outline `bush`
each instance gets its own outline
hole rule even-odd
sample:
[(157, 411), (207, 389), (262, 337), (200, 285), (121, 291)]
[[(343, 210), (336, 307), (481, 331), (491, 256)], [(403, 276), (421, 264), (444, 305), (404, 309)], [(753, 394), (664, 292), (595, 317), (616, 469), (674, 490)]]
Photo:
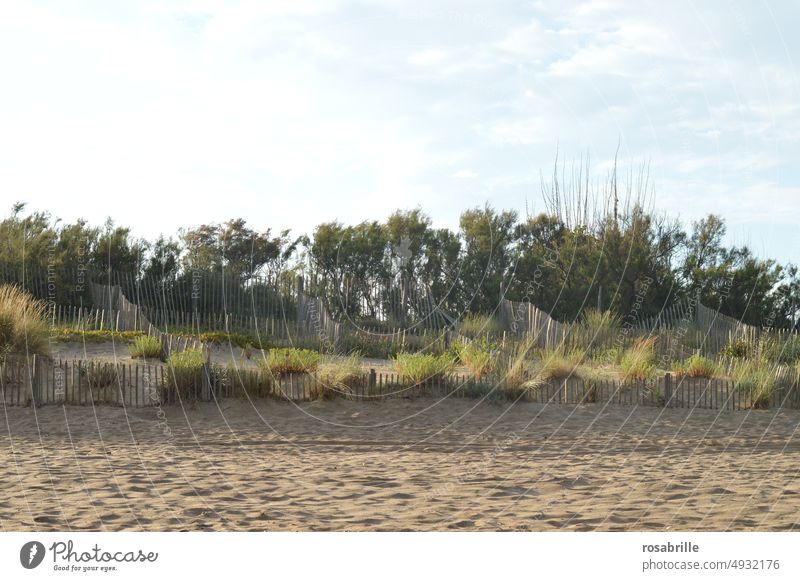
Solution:
[(497, 364), (495, 351), (489, 343), (484, 340), (477, 340), (469, 342), (460, 342), (455, 345), (455, 352), (460, 362), (469, 369), (478, 379), (487, 374), (492, 373), (495, 369)]
[(469, 338), (475, 338), (488, 335), (490, 336), (501, 335), (503, 331), (502, 323), (495, 317), (490, 315), (472, 314), (467, 314), (457, 325), (457, 330), (460, 335)]
[(396, 371), (403, 376), (409, 378), (416, 384), (432, 381), (440, 380), (452, 373), (454, 366), (454, 361), (452, 357), (447, 355), (437, 355), (425, 353), (400, 353), (395, 357), (394, 362)]
[(743, 339), (734, 339), (729, 341), (719, 354), (725, 357), (735, 359), (747, 358), (751, 352), (751, 344), (747, 341)]
[(16, 286), (3, 284), (0, 288), (0, 360), (11, 354), (42, 354), (47, 353), (49, 342), (49, 330), (46, 318), (46, 303), (36, 299)]
[(258, 363), (261, 367), (276, 376), (292, 373), (309, 373), (313, 372), (317, 369), (320, 359), (320, 354), (314, 351), (308, 349), (288, 348), (279, 348), (268, 351), (264, 359)]
[(134, 338), (133, 344), (128, 347), (132, 358), (159, 358), (162, 353), (162, 348), (161, 343), (157, 337), (153, 336), (142, 335)]
[(655, 354), (654, 347), (657, 339), (654, 337), (637, 339), (632, 346), (624, 351), (620, 360), (620, 368), (625, 380), (630, 381), (639, 381), (651, 378), (655, 372)]
[(189, 349), (182, 352), (172, 353), (167, 362), (168, 366), (168, 388), (174, 388), (181, 397), (187, 397), (191, 398), (196, 397), (198, 389), (202, 381), (203, 366), (204, 362), (202, 349)]
[(685, 376), (695, 378), (713, 378), (717, 373), (717, 364), (713, 361), (701, 355), (693, 355), (687, 360), (676, 365), (674, 371), (679, 376)]

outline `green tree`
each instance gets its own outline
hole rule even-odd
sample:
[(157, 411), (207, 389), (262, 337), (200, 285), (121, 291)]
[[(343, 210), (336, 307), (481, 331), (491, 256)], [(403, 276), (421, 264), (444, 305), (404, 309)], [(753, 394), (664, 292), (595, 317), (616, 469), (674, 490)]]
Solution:
[(512, 211), (497, 212), (487, 204), (483, 207), (465, 211), (460, 216), (460, 232), (463, 243), (463, 257), (460, 275), (462, 299), (471, 312), (493, 312), (499, 305), (501, 288), (510, 273), (515, 251), (515, 229), (517, 214)]

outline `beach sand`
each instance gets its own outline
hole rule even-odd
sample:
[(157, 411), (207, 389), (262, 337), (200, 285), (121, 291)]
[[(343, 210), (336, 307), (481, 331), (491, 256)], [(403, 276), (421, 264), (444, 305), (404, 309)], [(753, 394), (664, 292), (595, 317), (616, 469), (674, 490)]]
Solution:
[[(71, 342), (53, 342), (50, 347), (49, 354), (54, 360), (74, 361), (79, 360), (89, 360), (99, 363), (119, 363), (129, 365), (161, 365), (158, 359), (145, 360), (131, 357), (128, 344), (124, 342), (105, 341), (101, 342)], [(258, 350), (251, 350), (247, 351), (230, 344), (208, 344), (212, 363), (246, 369), (256, 369), (265, 356)], [(374, 369), (382, 373), (390, 373), (395, 371), (392, 360), (371, 358), (362, 358), (361, 363), (364, 370)], [(455, 371), (459, 373), (467, 373), (468, 369), (464, 367), (456, 367)], [(335, 360), (343, 359), (343, 357), (334, 355), (329, 358)]]
[(116, 531), (237, 530), (789, 530), (800, 520), (800, 442), (797, 412), (726, 412), (590, 406), (498, 405), (467, 399), (417, 399), (365, 403), (342, 400), (296, 404), (278, 401), (227, 401), (184, 408), (126, 410), (118, 407), (79, 407), (5, 408), (0, 447), (0, 524), (3, 530), (111, 530)]

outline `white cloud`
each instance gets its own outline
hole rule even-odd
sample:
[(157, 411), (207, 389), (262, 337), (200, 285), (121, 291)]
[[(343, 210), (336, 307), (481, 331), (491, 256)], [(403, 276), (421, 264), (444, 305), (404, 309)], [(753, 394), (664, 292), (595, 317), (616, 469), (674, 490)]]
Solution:
[[(110, 214), (148, 234), (239, 213), (259, 225), (308, 230), (317, 221), (336, 218), (348, 221), (385, 217), (395, 206), (430, 208), (439, 223), (453, 223), (461, 204), (473, 205), (488, 197), (495, 206), (520, 208), (536, 194), (540, 169), (548, 174), (558, 145), (561, 160), (590, 154), (597, 176), (603, 177), (619, 143), (625, 162), (650, 161), (659, 207), (671, 212), (720, 212), (738, 223), (785, 221), (796, 215), (800, 172), (793, 167), (800, 152), (800, 82), (790, 54), (798, 48), (785, 17), (775, 19), (750, 4), (664, 6), (600, 1), (567, 3), (545, 0), (527, 6), (454, 2), (431, 7), (423, 2), (232, 2), (109, 4), (101, 11), (70, 4), (7, 3), (0, 26), (0, 64), (6, 89), (0, 95), (0, 185), (8, 204), (19, 198), (69, 219), (82, 214), (97, 222)], [(136, 199), (134, 208), (120, 209), (120, 199)]]

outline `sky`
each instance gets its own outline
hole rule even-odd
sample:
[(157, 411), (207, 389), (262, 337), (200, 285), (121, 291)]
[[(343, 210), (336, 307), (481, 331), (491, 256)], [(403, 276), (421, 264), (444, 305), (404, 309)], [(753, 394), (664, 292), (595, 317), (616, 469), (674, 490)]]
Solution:
[(422, 207), (438, 226), (456, 227), (461, 210), (485, 204), (532, 214), (542, 210), (541, 179), (551, 174), (556, 156), (568, 166), (589, 159), (591, 184), (602, 184), (617, 155), (621, 169), (648, 167), (654, 209), (690, 222), (713, 212), (727, 219), (729, 243), (749, 244), (759, 256), (800, 263), (800, 75), (800, 6), (796, 1), (620, 2), (614, 0), (506, 2), (387, 0), (338, 1), (54, 2), (0, 0), (0, 201), (5, 215), (16, 200), (69, 221), (82, 217), (97, 225), (109, 217), (144, 237), (175, 233), (178, 227), (242, 217), (254, 228), (310, 233), (318, 222), (334, 220), (350, 223), (387, 217), (394, 209)]

